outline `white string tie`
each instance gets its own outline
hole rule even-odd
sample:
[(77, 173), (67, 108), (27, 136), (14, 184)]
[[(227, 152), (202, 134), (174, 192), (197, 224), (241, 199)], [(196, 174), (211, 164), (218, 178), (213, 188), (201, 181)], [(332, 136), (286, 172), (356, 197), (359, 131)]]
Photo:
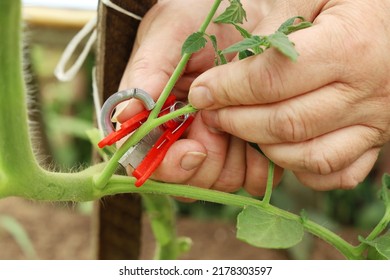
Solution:
[[(76, 34), (68, 44), (65, 49), (54, 71), (54, 73), (58, 80), (63, 81), (69, 81), (73, 79), (79, 71), (83, 64), (86, 58), (97, 38), (96, 26), (97, 22), (97, 16), (95, 16)], [(126, 10), (114, 3), (109, 0), (101, 0), (102, 3), (111, 8), (115, 10), (137, 20), (142, 20), (142, 17), (135, 14)], [(86, 37), (90, 33), (91, 33), (90, 37), (87, 42), (84, 48), (75, 62), (67, 71), (65, 69), (67, 64), (75, 52), (77, 48)]]
[[(76, 75), (82, 66), (86, 58), (97, 38), (97, 33), (95, 28), (97, 21), (97, 15), (89, 21), (86, 24), (71, 40), (66, 47), (54, 71), (54, 73), (58, 80), (63, 81), (69, 81), (73, 79)], [(76, 60), (74, 64), (66, 71), (65, 69), (66, 65), (70, 59), (81, 42), (90, 32), (91, 35), (82, 51), (79, 56)]]
[(109, 7), (122, 13), (127, 15), (128, 16), (140, 21), (142, 20), (142, 17), (126, 10), (114, 3), (109, 0), (101, 0), (102, 3)]
[[(54, 71), (54, 75), (61, 81), (72, 81), (74, 78), (81, 68), (86, 58), (96, 41), (97, 37), (96, 24), (97, 26), (97, 15), (85, 24), (85, 25), (71, 40), (66, 47)], [(101, 107), (101, 102), (96, 80), (96, 73), (95, 68), (92, 71), (92, 80), (93, 98), (95, 110), (98, 119), (99, 119)], [(142, 17), (126, 10), (109, 0), (101, 0), (101, 3), (117, 11), (137, 20), (141, 21)], [(72, 66), (70, 66), (68, 70), (65, 70), (66, 66), (75, 52), (77, 48), (86, 37), (91, 34), (79, 56), (77, 58)], [(102, 131), (101, 123), (98, 122), (99, 130)]]

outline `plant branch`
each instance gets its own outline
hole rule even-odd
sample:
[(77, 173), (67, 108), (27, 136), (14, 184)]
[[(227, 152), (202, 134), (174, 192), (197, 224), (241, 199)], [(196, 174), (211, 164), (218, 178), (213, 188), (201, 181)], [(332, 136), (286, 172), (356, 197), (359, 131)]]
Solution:
[(156, 182), (151, 180), (146, 181), (142, 188), (138, 188), (133, 186), (135, 179), (131, 177), (127, 177), (114, 175), (108, 183), (106, 188), (98, 195), (103, 196), (118, 193), (124, 193), (128, 192), (161, 194), (165, 195), (176, 196), (205, 201), (244, 208), (247, 206), (253, 206), (262, 208), (266, 212), (288, 219), (299, 221), (308, 232), (322, 239), (330, 244), (338, 250), (345, 256), (350, 259), (359, 259), (361, 256), (356, 252), (355, 247), (330, 230), (325, 228), (318, 224), (309, 220), (302, 221), (300, 216), (273, 206), (269, 204), (265, 204), (259, 200), (238, 195), (212, 190), (198, 188), (196, 187)]
[[(150, 114), (148, 120), (155, 119), (160, 112), (163, 105), (170, 94), (177, 81), (180, 77), (181, 74), (184, 70), (187, 63), (191, 56), (191, 54), (185, 53), (182, 57), (162, 92), (157, 102), (155, 107)], [(208, 14), (197, 32), (205, 33), (206, 30), (217, 10), (222, 1), (223, 0), (215, 0)]]
[(273, 161), (269, 159), (268, 160), (268, 173), (267, 178), (266, 191), (263, 199), (262, 200), (263, 203), (268, 204), (270, 203), (270, 201), (272, 193), (273, 186), (274, 172), (275, 165)]
[[(365, 240), (370, 241), (371, 241), (378, 237), (388, 226), (390, 222), (390, 204), (388, 200), (389, 198), (387, 192), (388, 192), (387, 188), (388, 187), (384, 184), (382, 188), (383, 195), (386, 196), (382, 199), (384, 199), (385, 205), (386, 206), (384, 215), (383, 216), (379, 222), (365, 239)], [(355, 249), (357, 254), (363, 254), (363, 252), (367, 249), (369, 245), (368, 244), (364, 242), (355, 247)]]

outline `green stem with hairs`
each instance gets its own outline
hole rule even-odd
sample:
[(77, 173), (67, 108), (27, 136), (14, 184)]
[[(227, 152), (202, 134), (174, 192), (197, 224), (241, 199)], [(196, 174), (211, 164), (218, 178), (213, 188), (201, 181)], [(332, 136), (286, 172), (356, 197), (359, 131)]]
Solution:
[(21, 5), (19, 1), (6, 1), (2, 0), (0, 3), (0, 34), (2, 49), (0, 52), (0, 92), (1, 96), (0, 107), (0, 132), (3, 134), (0, 142), (0, 169), (4, 171), (13, 173), (22, 168), (35, 168), (36, 164), (30, 141), (25, 140), (29, 139), (28, 128), (27, 106), (25, 96), (25, 87), (22, 75), (22, 50), (20, 42), (21, 40), (21, 24), (20, 20), (21, 14)]

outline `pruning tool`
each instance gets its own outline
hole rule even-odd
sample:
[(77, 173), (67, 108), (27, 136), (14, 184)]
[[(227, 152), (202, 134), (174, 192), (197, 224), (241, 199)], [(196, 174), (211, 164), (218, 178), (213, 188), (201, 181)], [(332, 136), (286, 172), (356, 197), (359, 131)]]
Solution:
[[(117, 92), (109, 97), (104, 104), (101, 110), (100, 117), (100, 121), (105, 138), (104, 138), (97, 144), (101, 148), (114, 144), (124, 137), (129, 135), (141, 126), (148, 118), (151, 111), (155, 106), (155, 102), (147, 92), (137, 88), (133, 88)], [(154, 129), (124, 154), (118, 162), (125, 168), (129, 165), (134, 169), (132, 174), (137, 180), (135, 184), (138, 188), (147, 180), (156, 169), (164, 158), (169, 148), (184, 132), (193, 121), (194, 116), (190, 114), (187, 114), (173, 119)], [(137, 114), (122, 124), (119, 130), (115, 131), (111, 118), (113, 112), (117, 105), (122, 102), (133, 98), (138, 99), (143, 103), (145, 110)], [(185, 103), (180, 101), (176, 101), (176, 96), (170, 95), (165, 102), (158, 116), (159, 117), (183, 107)]]

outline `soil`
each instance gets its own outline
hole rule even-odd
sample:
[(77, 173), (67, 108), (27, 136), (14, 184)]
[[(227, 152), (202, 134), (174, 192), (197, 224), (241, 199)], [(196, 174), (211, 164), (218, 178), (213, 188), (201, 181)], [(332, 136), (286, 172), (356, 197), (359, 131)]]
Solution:
[[(39, 259), (51, 260), (62, 259), (78, 260), (83, 259), (93, 259), (92, 253), (91, 230), (91, 219), (89, 214), (84, 214), (76, 205), (31, 202), (20, 198), (8, 198), (0, 200), (0, 216), (7, 215), (11, 216), (21, 223), (32, 241)], [(213, 221), (197, 220), (189, 218), (178, 218), (177, 229), (180, 236), (186, 236), (191, 238), (193, 242), (192, 249), (181, 258), (190, 260), (235, 259), (290, 259), (294, 256), (291, 250), (272, 250), (255, 248), (240, 241), (235, 238), (235, 226), (231, 223), (219, 221)], [(0, 259), (26, 259), (26, 257), (10, 233), (0, 229)], [(313, 238), (311, 243), (309, 259), (343, 259), (342, 255), (323, 241)], [(146, 217), (143, 223), (143, 235), (141, 259), (149, 259), (153, 258), (154, 240)], [(356, 230), (346, 229), (339, 233), (346, 239), (356, 239), (357, 234)]]

